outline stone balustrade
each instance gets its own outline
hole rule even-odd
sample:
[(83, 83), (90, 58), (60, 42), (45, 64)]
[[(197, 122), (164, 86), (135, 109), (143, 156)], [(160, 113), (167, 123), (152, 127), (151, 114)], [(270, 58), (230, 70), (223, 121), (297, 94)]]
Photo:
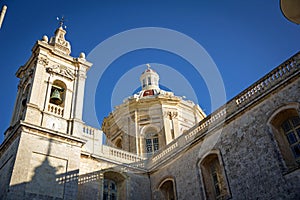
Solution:
[(166, 155), (177, 147), (178, 147), (178, 142), (176, 142), (170, 146), (167, 146), (169, 147), (165, 149), (157, 155), (152, 158), (152, 161), (155, 162), (157, 161)]
[(205, 129), (214, 122), (218, 121), (222, 119), (225, 119), (226, 113), (226, 108), (222, 108), (221, 110), (207, 117), (203, 120), (201, 122), (196, 128), (190, 130), (190, 132), (187, 132), (184, 137), (185, 137), (185, 140), (188, 141), (194, 138), (195, 135), (199, 132)]
[(49, 112), (58, 116), (59, 116), (63, 117), (64, 111), (65, 110), (61, 107), (53, 104), (48, 104), (48, 112)]
[(236, 101), (235, 99), (237, 105), (243, 105), (260, 94), (269, 89), (273, 86), (278, 84), (281, 80), (293, 73), (295, 70), (299, 70), (299, 53), (294, 56), (279, 66), (263, 77), (236, 97)]
[(111, 159), (118, 161), (124, 162), (127, 163), (138, 162), (143, 160), (144, 158), (141, 157), (135, 154), (119, 149), (118, 149), (111, 147), (103, 145), (103, 152), (104, 156), (106, 155)]
[(94, 135), (95, 131), (95, 128), (94, 128), (90, 126), (84, 125), (83, 127), (83, 131), (82, 129), (83, 133), (90, 135)]
[(221, 121), (225, 119), (226, 115), (226, 108), (222, 108), (213, 113), (203, 120), (195, 127), (185, 134), (184, 134), (178, 138), (177, 139), (175, 143), (172, 143), (164, 148), (156, 152), (152, 158), (151, 161), (152, 166), (153, 166), (161, 161), (174, 152), (178, 151), (181, 148), (189, 144), (195, 137), (195, 136), (203, 133), (208, 129), (210, 125), (214, 126), (214, 124)]

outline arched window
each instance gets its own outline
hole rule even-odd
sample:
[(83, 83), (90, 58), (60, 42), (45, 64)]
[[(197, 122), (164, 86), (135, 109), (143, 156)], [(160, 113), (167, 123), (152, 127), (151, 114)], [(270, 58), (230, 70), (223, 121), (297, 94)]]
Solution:
[(31, 84), (28, 84), (26, 87), (25, 92), (23, 94), (22, 106), (25, 106), (27, 104), (28, 100), (28, 99), (30, 95)]
[(57, 105), (64, 106), (64, 102), (66, 90), (66, 85), (62, 81), (56, 80), (55, 80), (51, 88), (50, 97), (50, 103)]
[(121, 138), (117, 139), (117, 140), (115, 144), (116, 147), (122, 149), (122, 139)]
[(288, 105), (277, 110), (270, 119), (269, 123), (271, 130), (279, 148), (279, 151), (281, 155), (285, 165), (284, 170), (290, 171), (300, 166), (300, 120), (299, 115), (297, 109), (297, 105)]
[(224, 169), (223, 170), (223, 165), (217, 153), (211, 153), (203, 159), (200, 163), (200, 168), (202, 180), (202, 182), (204, 186), (205, 191), (205, 195), (207, 199), (227, 199), (229, 196), (229, 191), (227, 182)]
[(159, 130), (159, 128), (155, 126), (149, 125), (145, 125), (141, 130), (141, 136), (139, 141), (140, 143), (140, 152), (146, 154), (146, 156), (151, 156), (154, 152), (158, 151), (161, 146), (164, 145), (162, 135), (158, 132)]
[(159, 189), (161, 192), (164, 200), (175, 200), (176, 198), (176, 194), (175, 183), (173, 179), (167, 179), (165, 180), (160, 184)]
[(299, 116), (294, 116), (296, 117), (291, 117), (284, 121), (281, 126), (282, 130), (286, 137), (288, 141), (290, 148), (291, 149), (296, 160), (296, 162), (300, 163), (300, 120)]
[(152, 85), (151, 81), (151, 77), (148, 77), (148, 85)]
[(126, 181), (124, 176), (120, 173), (112, 171), (109, 171), (104, 173), (103, 188), (102, 192), (103, 196), (103, 200), (114, 200), (127, 199), (126, 190)]
[(146, 148), (146, 153), (153, 153), (159, 149), (159, 142), (158, 135), (156, 134), (147, 134), (149, 135), (145, 138)]
[(104, 180), (103, 191), (103, 200), (117, 200), (117, 187), (116, 183), (113, 180), (107, 179)]
[(25, 116), (25, 109), (27, 104), (29, 100), (30, 94), (31, 84), (29, 84), (25, 87), (27, 88), (25, 89), (23, 94), (21, 98), (22, 98), (21, 105), (20, 113), (19, 113), (21, 120), (24, 120)]

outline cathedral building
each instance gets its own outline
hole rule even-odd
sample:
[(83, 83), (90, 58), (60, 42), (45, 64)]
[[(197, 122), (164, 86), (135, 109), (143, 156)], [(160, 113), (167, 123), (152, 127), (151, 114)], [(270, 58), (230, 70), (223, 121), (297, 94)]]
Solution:
[[(141, 75), (141, 91), (128, 98), (103, 120), (102, 130), (86, 125), (82, 118), (84, 93), (86, 74), (92, 65), (82, 52), (78, 57), (71, 57), (71, 45), (65, 38), (66, 31), (60, 26), (50, 40), (45, 36), (36, 42), (32, 49), (32, 54), (28, 61), (18, 69), (16, 75), (19, 79), (18, 92), (10, 125), (4, 134), (5, 138), (0, 147), (0, 199), (6, 200), (59, 199), (71, 200), (75, 199), (134, 200), (239, 199), (300, 199), (300, 53), (295, 54), (228, 102), (207, 116), (198, 105), (159, 87), (159, 74), (149, 65)], [(107, 136), (107, 142), (102, 141), (103, 134)]]

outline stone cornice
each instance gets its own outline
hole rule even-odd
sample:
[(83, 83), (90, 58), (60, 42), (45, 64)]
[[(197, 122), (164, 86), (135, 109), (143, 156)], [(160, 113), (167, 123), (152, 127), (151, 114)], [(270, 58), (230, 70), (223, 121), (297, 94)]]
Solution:
[(64, 60), (66, 60), (73, 64), (77, 63), (78, 64), (82, 65), (88, 68), (90, 68), (92, 65), (92, 63), (85, 60), (86, 59), (80, 58), (76, 58), (69, 55), (58, 53), (60, 52), (55, 51), (53, 46), (44, 41), (42, 41), (38, 40), (35, 44), (33, 48), (32, 49), (33, 54), (37, 54), (39, 53), (39, 49), (42, 48), (46, 50), (53, 55), (60, 58)]
[(33, 48), (32, 49), (33, 54), (34, 52), (38, 52), (39, 50), (39, 48), (43, 48), (49, 51), (50, 53), (51, 51), (51, 54), (61, 58), (65, 60), (67, 60), (71, 62), (73, 62), (73, 58), (74, 59), (72, 56), (60, 53), (56, 51), (55, 50), (54, 46), (51, 45), (44, 41), (42, 41), (38, 40), (35, 44)]
[[(34, 45), (31, 51), (32, 51), (31, 57), (29, 59), (23, 66), (19, 67), (16, 73), (15, 73), (18, 78), (22, 78), (22, 74), (27, 70), (29, 66), (31, 66), (32, 62), (35, 62), (49, 68), (48, 64), (51, 57), (51, 55), (69, 62), (72, 65), (79, 69), (84, 67), (84, 71), (87, 71), (92, 65), (92, 63), (85, 60), (87, 59), (83, 58), (75, 58), (69, 55), (63, 54), (56, 51), (55, 52), (54, 46), (50, 45), (46, 41), (42, 41), (38, 40)], [(70, 77), (68, 78), (72, 78), (74, 77)]]
[(50, 129), (44, 128), (42, 128), (38, 126), (26, 123), (26, 122), (21, 121), (20, 125), (22, 129), (22, 131), (24, 131), (28, 133), (42, 136), (50, 138), (53, 138), (62, 142), (65, 142), (70, 144), (73, 145), (81, 147), (86, 143), (86, 140), (80, 139), (82, 138), (75, 137), (71, 135), (64, 134), (57, 131), (54, 131)]
[(285, 86), (290, 83), (294, 80), (298, 78), (300, 73), (300, 52), (299, 52), (293, 56), (274, 69), (235, 97), (229, 101), (222, 107), (226, 106), (226, 110), (227, 114), (226, 121), (230, 120), (233, 117), (242, 113), (256, 105), (261, 102), (267, 97), (274, 92)]
[(95, 154), (91, 154), (87, 152), (81, 151), (81, 156), (86, 156), (84, 157), (88, 158), (98, 161), (100, 160), (108, 162), (112, 164), (114, 164), (118, 166), (121, 166), (123, 168), (130, 168), (131, 170), (135, 170), (143, 172), (147, 172), (149, 171), (145, 168), (139, 167), (134, 166), (132, 163), (126, 164), (128, 163), (125, 163), (115, 160), (110, 159), (100, 155)]

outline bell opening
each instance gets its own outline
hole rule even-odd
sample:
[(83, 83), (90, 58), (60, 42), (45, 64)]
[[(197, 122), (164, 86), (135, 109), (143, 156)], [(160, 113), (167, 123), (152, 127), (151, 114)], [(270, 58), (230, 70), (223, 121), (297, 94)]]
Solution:
[(58, 105), (62, 104), (63, 101), (61, 97), (61, 93), (63, 92), (63, 88), (59, 88), (53, 87), (52, 92), (51, 91), (50, 103), (52, 103)]

